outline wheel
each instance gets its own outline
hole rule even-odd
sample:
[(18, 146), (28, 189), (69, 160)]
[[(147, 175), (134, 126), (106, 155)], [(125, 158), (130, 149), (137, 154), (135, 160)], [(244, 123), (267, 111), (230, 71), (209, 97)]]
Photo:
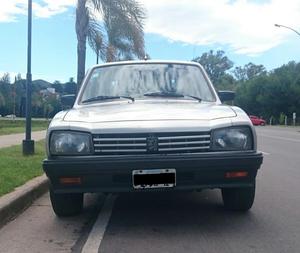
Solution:
[(65, 193), (61, 194), (57, 193), (54, 193), (52, 189), (50, 189), (50, 198), (53, 210), (57, 216), (62, 217), (73, 216), (81, 213), (83, 208), (83, 193)]
[(261, 126), (265, 126), (265, 123), (261, 122), (263, 123), (260, 123)]
[(255, 195), (255, 183), (254, 186), (250, 187), (238, 188), (226, 188), (222, 189), (222, 196), (224, 205), (226, 209), (236, 211), (248, 211), (252, 206), (254, 201)]

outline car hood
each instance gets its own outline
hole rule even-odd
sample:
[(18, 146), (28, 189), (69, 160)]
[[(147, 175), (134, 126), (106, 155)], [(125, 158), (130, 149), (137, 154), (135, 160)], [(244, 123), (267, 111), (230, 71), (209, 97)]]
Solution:
[(77, 122), (98, 123), (111, 122), (134, 121), (147, 121), (182, 120), (212, 120), (216, 119), (236, 117), (236, 113), (232, 110), (230, 106), (218, 105), (213, 103), (183, 102), (143, 102), (137, 101), (134, 103), (121, 102), (117, 103), (102, 103), (90, 106), (86, 106), (78, 108), (74, 108), (67, 112), (64, 118), (64, 121), (69, 122)]

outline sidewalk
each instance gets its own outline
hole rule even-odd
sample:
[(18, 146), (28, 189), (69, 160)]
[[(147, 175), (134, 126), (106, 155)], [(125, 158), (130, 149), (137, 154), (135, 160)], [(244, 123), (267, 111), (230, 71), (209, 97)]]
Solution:
[[(45, 174), (43, 175), (32, 179), (23, 185), (19, 186), (13, 191), (1, 197), (0, 198), (0, 228), (8, 222), (13, 219), (24, 210), (37, 198), (43, 194), (48, 190), (48, 180)], [(25, 133), (16, 134), (6, 135), (0, 136), (0, 153), (2, 148), (17, 145), (21, 145), (23, 140), (25, 139)], [(32, 139), (36, 141), (44, 139), (46, 135), (46, 130), (38, 131), (32, 132)]]
[[(0, 148), (3, 148), (15, 145), (21, 145), (23, 140), (25, 139), (25, 133), (19, 133), (21, 134), (16, 134), (6, 135), (0, 136)], [(38, 131), (32, 132), (32, 139), (36, 141), (44, 139), (46, 135), (46, 130), (42, 130), (44, 131)]]

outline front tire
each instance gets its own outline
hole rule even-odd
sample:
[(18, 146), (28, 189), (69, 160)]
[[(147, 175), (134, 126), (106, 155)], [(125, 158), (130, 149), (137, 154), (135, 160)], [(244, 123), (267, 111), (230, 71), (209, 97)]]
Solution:
[(50, 191), (50, 198), (53, 210), (58, 217), (65, 217), (77, 215), (81, 213), (83, 208), (83, 193), (61, 193), (63, 194), (55, 193), (51, 188)]
[(249, 210), (252, 206), (254, 201), (255, 195), (255, 183), (254, 186), (250, 187), (232, 188), (226, 188), (222, 189), (222, 196), (224, 205), (226, 209), (234, 211), (240, 211), (244, 212)]

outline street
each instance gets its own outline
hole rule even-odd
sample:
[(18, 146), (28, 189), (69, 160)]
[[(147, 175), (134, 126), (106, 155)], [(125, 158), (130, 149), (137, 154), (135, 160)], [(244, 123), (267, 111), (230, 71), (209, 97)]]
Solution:
[(264, 153), (264, 161), (257, 177), (257, 186), (255, 203), (251, 210), (246, 214), (224, 211), (220, 191), (216, 190), (206, 190), (201, 192), (183, 193), (153, 193), (119, 194), (115, 196), (98, 194), (88, 194), (85, 199), (85, 209), (83, 214), (76, 217), (60, 219), (55, 216), (50, 205), (48, 193), (41, 197), (18, 217), (0, 230), (0, 252), (44, 252), (99, 252), (111, 253), (160, 252), (172, 252), (239, 253), (261, 252), (290, 253), (299, 252), (300, 244), (300, 128), (266, 127), (256, 127), (258, 138), (258, 149)]

